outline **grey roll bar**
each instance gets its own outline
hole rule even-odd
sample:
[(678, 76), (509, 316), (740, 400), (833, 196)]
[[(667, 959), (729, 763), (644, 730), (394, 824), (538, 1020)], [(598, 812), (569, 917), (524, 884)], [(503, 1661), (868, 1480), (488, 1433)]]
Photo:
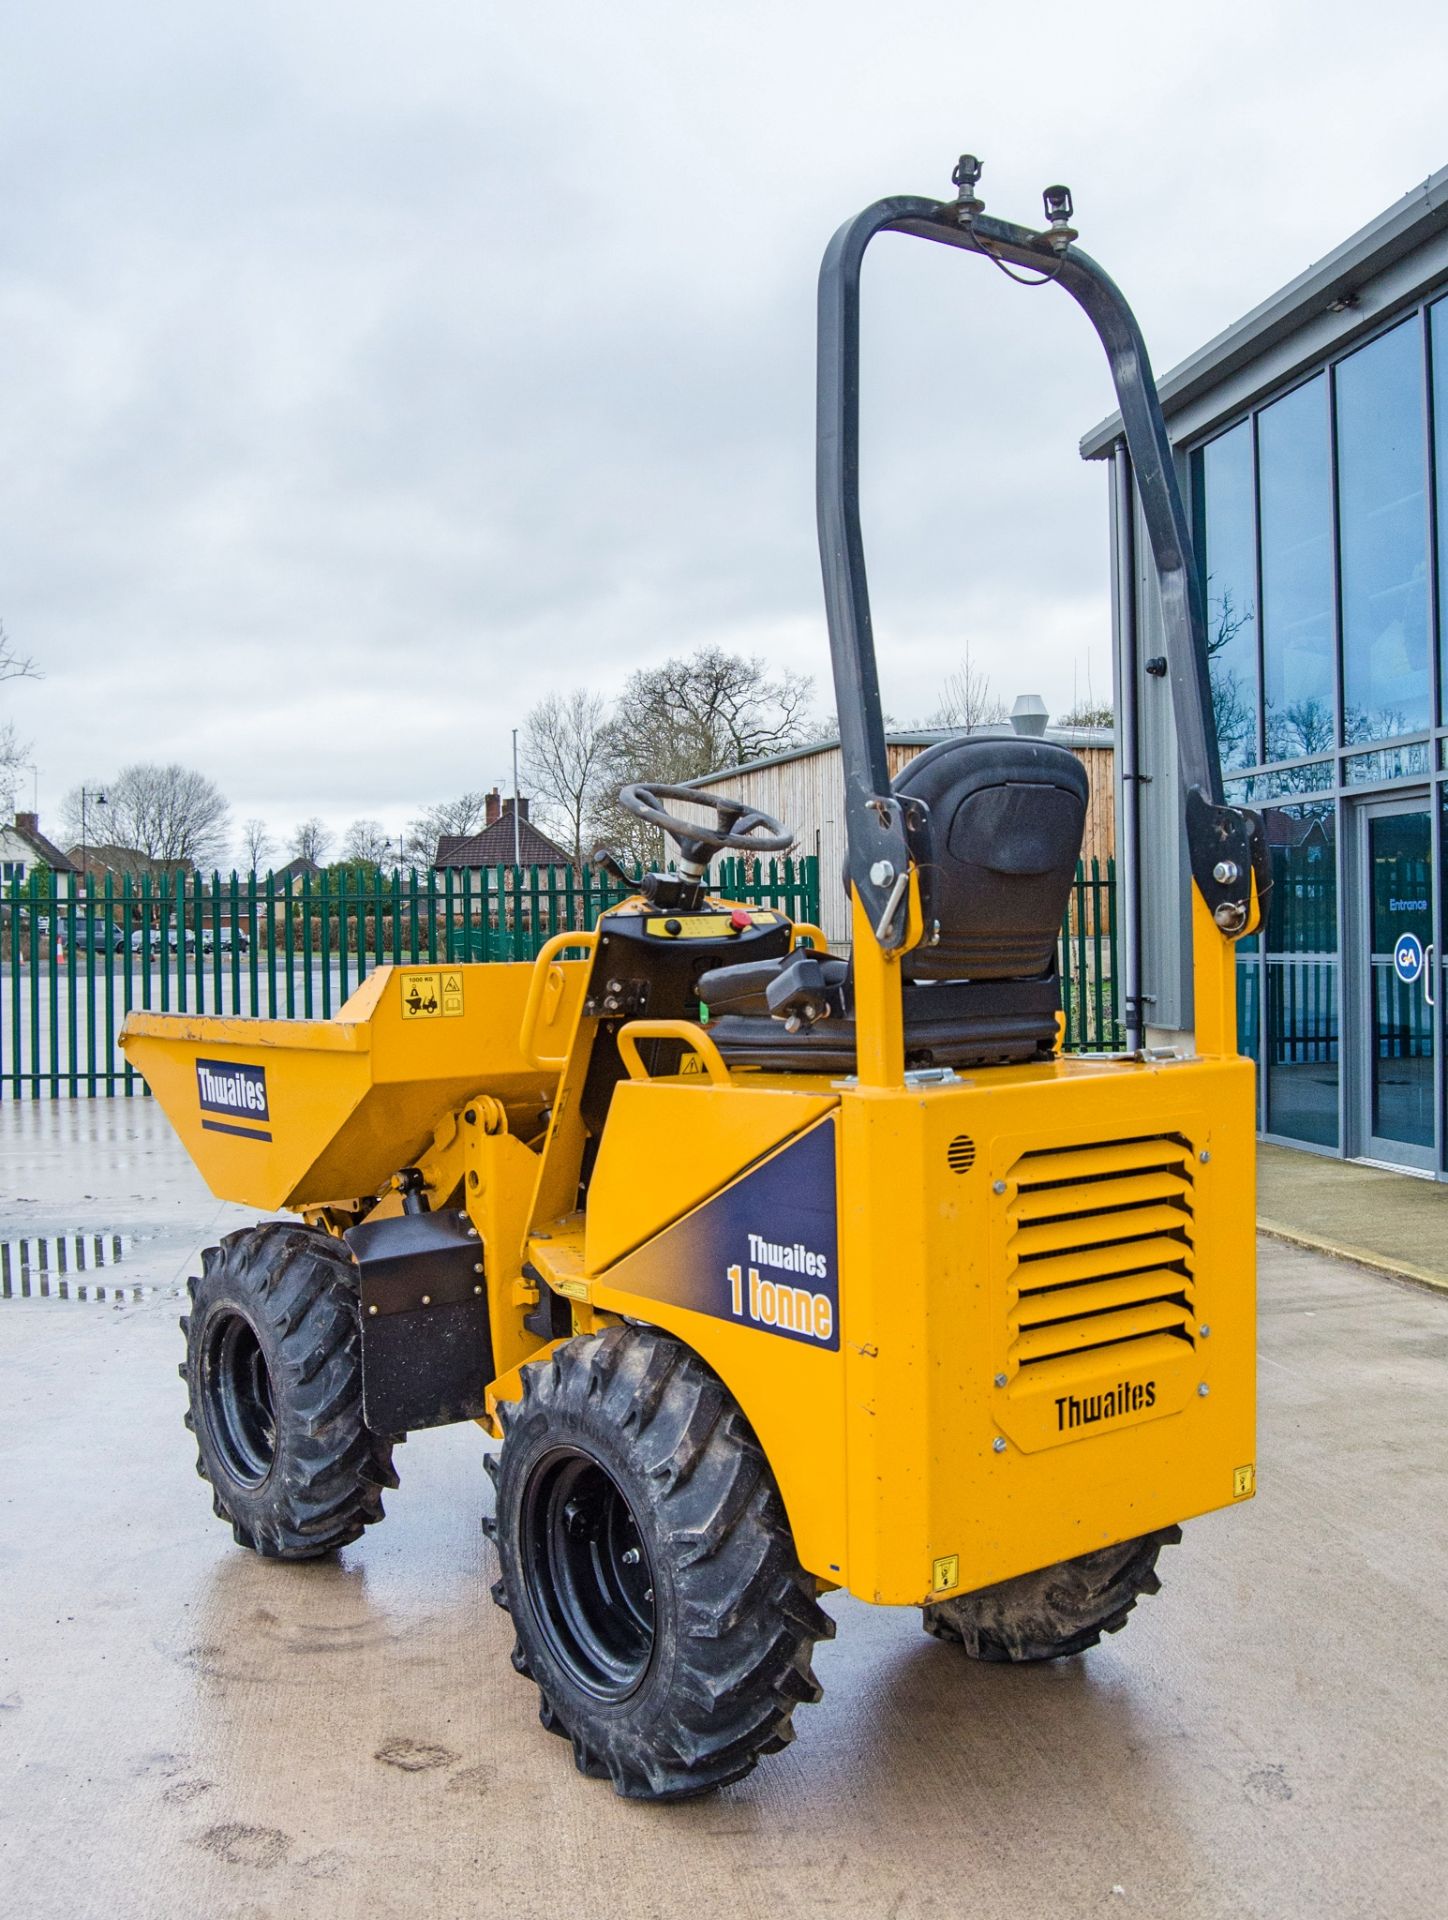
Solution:
[(867, 245), (880, 232), (902, 232), (1031, 270), (1060, 283), (1090, 317), (1107, 353), (1158, 581), (1195, 879), (1224, 934), (1243, 931), (1250, 907), (1250, 874), (1256, 870), (1261, 896), (1271, 881), (1259, 824), (1247, 810), (1223, 807), (1217, 740), (1207, 672), (1205, 608), (1183, 503), (1148, 355), (1135, 318), (1118, 288), (1095, 262), (1060, 236), (985, 217), (971, 198), (973, 181), (954, 203), (904, 196), (880, 200), (844, 224), (831, 239), (821, 266), (818, 297), (817, 502), (819, 545), (845, 776), (849, 875), (885, 951), (898, 950), (907, 936), (901, 879), (908, 865), (910, 822), (891, 791), (859, 511), (860, 275)]

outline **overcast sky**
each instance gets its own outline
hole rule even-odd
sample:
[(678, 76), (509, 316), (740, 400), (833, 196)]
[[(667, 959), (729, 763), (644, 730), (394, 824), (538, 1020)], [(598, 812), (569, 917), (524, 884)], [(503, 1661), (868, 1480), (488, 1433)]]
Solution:
[[(0, 617), (46, 678), (0, 695), (35, 752), (43, 825), (69, 788), (135, 759), (178, 759), (215, 777), (240, 820), (263, 815), (281, 842), (298, 818), (376, 816), (393, 832), (428, 804), (507, 773), (510, 727), (550, 688), (616, 691), (630, 670), (710, 641), (815, 674), (819, 707), (831, 704), (812, 521), (814, 290), (820, 251), (841, 219), (888, 192), (946, 195), (959, 150), (982, 154), (987, 210), (1036, 225), (1045, 183), (1071, 184), (1082, 240), (1131, 298), (1162, 372), (1447, 161), (1448, 14), (1437, 4), (942, 4), (733, 0), (727, 5), (262, 0), (226, 9), (202, 0), (60, 0), (6, 11), (0, 37)], [(1039, 690), (1054, 711), (1110, 688), (1105, 471), (1079, 462), (1076, 441), (1113, 404), (1100, 347), (1069, 299), (1016, 288), (978, 261), (887, 236), (866, 274), (865, 523), (887, 705), (903, 719), (923, 715), (967, 645), (1002, 697)]]

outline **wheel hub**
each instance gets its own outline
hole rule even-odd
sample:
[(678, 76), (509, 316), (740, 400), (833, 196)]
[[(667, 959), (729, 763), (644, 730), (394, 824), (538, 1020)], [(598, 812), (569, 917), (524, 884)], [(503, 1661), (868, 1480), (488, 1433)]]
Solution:
[(624, 1700), (642, 1683), (653, 1656), (655, 1637), (653, 1575), (633, 1512), (619, 1485), (594, 1456), (568, 1447), (547, 1453), (533, 1468), (522, 1496), (521, 1558), (528, 1599), (551, 1653), (577, 1686), (600, 1700)]
[(276, 1423), (271, 1379), (264, 1352), (252, 1323), (238, 1311), (218, 1314), (209, 1325), (202, 1354), (204, 1415), (214, 1447), (228, 1473), (237, 1484), (252, 1490), (261, 1486), (270, 1474), (276, 1453)]

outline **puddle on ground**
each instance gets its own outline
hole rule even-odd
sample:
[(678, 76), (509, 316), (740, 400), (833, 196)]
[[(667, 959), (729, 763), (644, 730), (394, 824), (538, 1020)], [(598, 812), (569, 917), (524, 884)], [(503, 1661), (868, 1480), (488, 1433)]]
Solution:
[(53, 1236), (31, 1235), (0, 1241), (0, 1299), (28, 1298), (107, 1302), (138, 1301), (158, 1290), (153, 1285), (128, 1284), (100, 1276), (123, 1262), (136, 1243), (136, 1235), (76, 1231)]

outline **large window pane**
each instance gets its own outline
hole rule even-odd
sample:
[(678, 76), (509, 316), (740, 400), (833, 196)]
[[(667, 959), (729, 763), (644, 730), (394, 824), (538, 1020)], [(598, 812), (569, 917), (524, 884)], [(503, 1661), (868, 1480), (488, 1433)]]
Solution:
[(1346, 742), (1353, 745), (1427, 727), (1430, 721), (1424, 387), (1420, 322), (1414, 317), (1346, 359), (1337, 370), (1338, 465)]
[(1258, 763), (1258, 679), (1256, 605), (1256, 574), (1251, 425), (1248, 421), (1211, 442), (1195, 456), (1196, 545), (1205, 577), (1209, 671), (1221, 764), (1228, 771)]
[(1336, 722), (1331, 524), (1330, 458), (1326, 376), (1320, 375), (1261, 412), (1259, 419), (1266, 758), (1270, 761), (1292, 760), (1328, 750), (1336, 743)]
[[(1437, 556), (1439, 587), (1438, 607), (1441, 685), (1448, 690), (1448, 593), (1444, 588), (1448, 581), (1448, 300), (1442, 300), (1430, 310), (1434, 400), (1435, 474), (1437, 526)], [(1448, 713), (1448, 691), (1441, 697)]]
[(1338, 1140), (1339, 1021), (1340, 1017), (1335, 802), (1321, 800), (1265, 810), (1264, 823), (1272, 854), (1274, 881), (1268, 917), (1265, 970), (1266, 1009), (1267, 1131), (1289, 1138), (1336, 1148)]

